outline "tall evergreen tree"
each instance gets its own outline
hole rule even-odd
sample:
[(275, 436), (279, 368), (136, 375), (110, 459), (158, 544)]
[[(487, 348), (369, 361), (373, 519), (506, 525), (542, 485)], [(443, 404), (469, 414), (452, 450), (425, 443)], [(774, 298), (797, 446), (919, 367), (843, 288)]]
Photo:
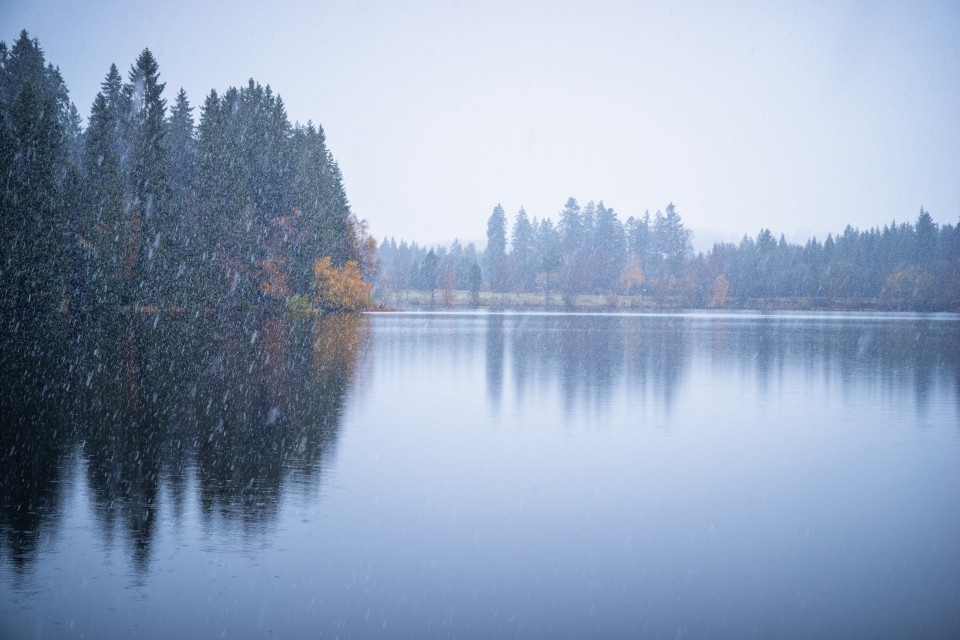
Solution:
[(21, 307), (55, 307), (64, 299), (67, 269), (71, 211), (66, 206), (74, 196), (66, 191), (72, 183), (69, 172), (69, 129), (72, 119), (66, 88), (58, 71), (50, 65), (46, 66), (38, 41), (23, 31), (8, 54), (4, 44), (0, 53), (0, 212), (2, 224), (0, 243), (0, 279), (4, 284), (0, 304)]
[(431, 297), (431, 305), (435, 300), (435, 290), (439, 273), (439, 266), (440, 260), (433, 249), (431, 248), (424, 258), (419, 273), (419, 284), (418, 288), (422, 291), (429, 292)]
[(196, 241), (201, 234), (200, 221), (194, 206), (197, 155), (195, 129), (191, 106), (185, 91), (181, 88), (170, 111), (165, 139), (170, 205), (174, 209), (170, 221), (174, 226), (169, 231), (169, 245), (173, 250), (171, 257), (171, 269), (176, 266), (172, 290), (168, 294), (168, 299), (182, 307), (199, 301), (198, 295), (202, 288), (203, 244)]
[(195, 180), (196, 200), (194, 204), (197, 219), (196, 234), (192, 240), (201, 262), (198, 298), (218, 307), (223, 303), (230, 289), (231, 267), (225, 264), (223, 244), (231, 221), (229, 215), (236, 215), (234, 194), (237, 174), (235, 163), (231, 163), (228, 155), (220, 96), (212, 89), (201, 107), (197, 130)]
[(672, 202), (666, 208), (666, 213), (662, 216), (658, 211), (653, 230), (655, 238), (654, 244), (662, 257), (665, 275), (681, 276), (686, 258), (692, 255), (691, 233), (684, 226)]
[(559, 273), (562, 263), (561, 236), (550, 218), (545, 218), (539, 222), (536, 235), (536, 253), (538, 257), (537, 272), (535, 279), (538, 288), (544, 292), (554, 291), (558, 283)]
[(572, 197), (567, 200), (559, 215), (558, 230), (561, 237), (561, 250), (565, 256), (572, 256), (581, 250), (582, 245), (584, 225), (581, 215), (581, 210), (576, 200)]
[(507, 225), (505, 213), (502, 206), (498, 204), (493, 210), (487, 222), (487, 246), (484, 253), (485, 267), (485, 275), (493, 291), (501, 292), (505, 290), (507, 282), (506, 247), (506, 229)]
[(167, 133), (165, 137), (166, 155), (169, 164), (168, 173), (171, 189), (178, 200), (186, 197), (193, 191), (196, 168), (197, 154), (193, 108), (190, 104), (186, 93), (182, 87), (177, 94), (174, 105), (170, 110)]
[(30, 305), (56, 306), (64, 294), (65, 250), (65, 231), (61, 201), (62, 195), (57, 167), (62, 164), (64, 151), (61, 133), (53, 111), (46, 106), (42, 97), (28, 80), (23, 83), (10, 112), (12, 130), (13, 154), (3, 162), (10, 188), (4, 192), (3, 225), (9, 240), (3, 244), (13, 250), (5, 256), (3, 282), (11, 288), (16, 306)]
[(122, 78), (115, 64), (112, 64), (92, 105), (84, 140), (84, 151), (82, 164), (83, 196), (83, 221), (81, 227), (85, 280), (81, 302), (96, 305), (119, 305), (126, 285), (126, 266), (123, 260), (129, 228), (129, 218), (124, 199), (124, 185), (122, 165), (127, 150), (124, 126), (124, 110)]
[(166, 84), (159, 81), (159, 67), (150, 49), (144, 49), (131, 67), (122, 94), (126, 147), (122, 165), (124, 178), (124, 201), (127, 225), (125, 259), (130, 287), (125, 293), (127, 302), (158, 303), (172, 285), (177, 268), (171, 238), (176, 232), (176, 222), (169, 191), (167, 150), (164, 139), (166, 134), (166, 100), (161, 96)]
[(914, 261), (921, 270), (927, 270), (936, 257), (936, 251), (938, 231), (937, 226), (928, 212), (921, 207), (915, 226), (916, 237)]
[(591, 267), (591, 284), (594, 289), (609, 290), (616, 288), (619, 277), (623, 269), (626, 256), (626, 242), (624, 229), (615, 212), (612, 208), (606, 208), (601, 200), (595, 210), (595, 218), (593, 238), (593, 248), (590, 261)]
[(517, 291), (530, 291), (536, 274), (534, 261), (535, 253), (534, 230), (523, 207), (521, 207), (516, 216), (511, 235), (511, 263), (513, 275), (513, 284)]

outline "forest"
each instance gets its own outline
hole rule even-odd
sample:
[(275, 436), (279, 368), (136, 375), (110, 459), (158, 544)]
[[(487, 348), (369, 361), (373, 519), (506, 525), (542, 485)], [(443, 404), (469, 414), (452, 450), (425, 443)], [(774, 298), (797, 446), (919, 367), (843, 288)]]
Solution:
[(620, 220), (614, 209), (592, 201), (583, 206), (570, 197), (559, 213), (558, 220), (530, 218), (522, 207), (510, 226), (503, 208), (497, 204), (487, 221), (487, 247), (480, 253), (472, 243), (465, 248), (456, 240), (450, 247), (428, 248), (384, 238), (378, 250), (381, 267), (377, 292), (457, 290), (497, 292), (557, 294), (571, 304), (577, 295), (600, 294), (616, 307), (619, 296), (634, 296), (654, 306), (682, 308), (815, 308), (941, 310), (960, 310), (960, 225), (938, 225), (922, 206), (915, 222), (894, 222), (863, 231), (847, 226), (842, 234), (819, 241), (812, 237), (804, 245), (792, 244), (765, 227), (753, 238), (745, 235), (739, 244), (717, 242), (709, 252), (693, 252), (692, 235), (672, 202), (663, 211)]
[(374, 296), (412, 290), (428, 292), (433, 303), (436, 290), (478, 292), (557, 294), (569, 303), (583, 294), (603, 295), (616, 307), (618, 296), (630, 296), (652, 306), (695, 308), (834, 308), (952, 310), (960, 309), (960, 225), (938, 225), (923, 207), (913, 222), (893, 222), (863, 231), (849, 226), (840, 234), (796, 245), (766, 228), (736, 244), (719, 243), (706, 253), (693, 251), (691, 236), (675, 206), (621, 221), (615, 209), (592, 201), (583, 206), (569, 197), (556, 218), (530, 219), (522, 207), (511, 222), (498, 204), (488, 218), (485, 249), (459, 243), (432, 248), (386, 238), (378, 245), (351, 210), (340, 171), (319, 125), (290, 123), (281, 96), (251, 79), (245, 87), (210, 92), (197, 110), (181, 88), (168, 108), (156, 58), (145, 48), (123, 78), (115, 64), (107, 72), (84, 125), (57, 67), (45, 61), (39, 42), (23, 31), (10, 48), (0, 41), (0, 209), (3, 221), (0, 242), (0, 309), (311, 308), (334, 310), (368, 308)]
[(182, 88), (168, 109), (157, 59), (145, 48), (130, 68), (125, 81), (116, 65), (111, 65), (90, 110), (85, 129), (58, 68), (46, 62), (39, 42), (23, 31), (10, 48), (0, 41), (0, 209), (3, 223), (0, 244), (0, 308), (36, 310), (102, 308), (151, 309), (282, 307), (336, 309), (366, 306), (376, 268), (375, 241), (367, 236), (365, 223), (352, 214), (340, 170), (326, 143), (322, 126), (290, 124), (281, 96), (251, 79), (247, 86), (208, 94), (197, 113)]

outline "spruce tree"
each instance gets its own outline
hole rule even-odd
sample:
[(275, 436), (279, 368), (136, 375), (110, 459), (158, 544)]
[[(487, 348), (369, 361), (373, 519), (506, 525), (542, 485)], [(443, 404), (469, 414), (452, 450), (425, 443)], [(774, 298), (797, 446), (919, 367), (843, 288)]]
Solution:
[(605, 206), (601, 200), (595, 210), (595, 217), (593, 239), (594, 246), (591, 263), (592, 268), (591, 283), (594, 288), (606, 290), (611, 290), (615, 288), (626, 258), (626, 240), (623, 226), (618, 219), (614, 210)]
[(516, 215), (511, 237), (511, 260), (514, 284), (518, 291), (527, 291), (531, 290), (535, 275), (534, 268), (534, 231), (525, 210), (522, 206)]
[(933, 220), (930, 214), (921, 207), (915, 226), (915, 232), (916, 236), (915, 247), (914, 262), (921, 270), (925, 271), (929, 269), (931, 264), (936, 256), (936, 251), (938, 231), (937, 225)]
[(174, 105), (170, 110), (168, 122), (168, 129), (165, 139), (167, 160), (169, 164), (168, 172), (171, 190), (178, 199), (186, 197), (193, 191), (197, 157), (194, 121), (192, 113), (194, 109), (190, 104), (185, 91), (182, 87), (177, 94)]
[(568, 199), (559, 215), (558, 229), (561, 237), (561, 249), (565, 257), (571, 257), (581, 249), (583, 238), (583, 221), (581, 215), (581, 210), (576, 200), (572, 197)]
[(194, 207), (195, 199), (194, 187), (197, 155), (194, 122), (191, 107), (185, 91), (181, 88), (171, 109), (167, 125), (168, 130), (165, 138), (170, 205), (173, 209), (172, 221), (175, 226), (170, 230), (169, 244), (173, 250), (171, 257), (176, 266), (170, 301), (182, 306), (198, 302), (202, 287), (201, 274), (203, 267), (203, 243), (195, 241), (201, 234), (199, 220)]
[(502, 206), (497, 204), (487, 221), (487, 246), (484, 254), (486, 277), (492, 289), (499, 292), (503, 292), (506, 284), (506, 217)]
[(93, 103), (84, 140), (84, 152), (81, 172), (84, 185), (82, 236), (83, 240), (85, 286), (85, 303), (98, 306), (119, 304), (125, 283), (123, 259), (124, 245), (122, 241), (127, 228), (121, 160), (124, 149), (122, 133), (121, 96), (122, 84), (116, 65), (112, 65)]
[(160, 82), (158, 64), (149, 49), (144, 49), (131, 67), (122, 95), (127, 153), (123, 156), (124, 198), (127, 221), (125, 258), (131, 287), (127, 293), (129, 302), (144, 303), (160, 303), (173, 282), (176, 266), (171, 238), (176, 232), (176, 221), (169, 196), (168, 165), (164, 140), (166, 133), (166, 101), (162, 96), (165, 83)]
[(70, 179), (69, 164), (68, 127), (72, 122), (67, 90), (57, 69), (46, 64), (38, 42), (23, 31), (8, 54), (5, 45), (0, 46), (0, 196), (0, 278), (4, 284), (0, 302), (3, 306), (49, 308), (58, 306), (64, 300), (67, 269), (67, 247), (71, 243), (68, 205), (73, 199), (73, 193), (66, 193), (76, 181)]

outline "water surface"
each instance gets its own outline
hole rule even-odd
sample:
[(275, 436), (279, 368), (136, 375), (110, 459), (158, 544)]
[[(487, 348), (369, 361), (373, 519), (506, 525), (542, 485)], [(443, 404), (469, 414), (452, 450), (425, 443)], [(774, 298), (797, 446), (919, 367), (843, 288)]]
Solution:
[(495, 314), (481, 313), (368, 315), (297, 319), (265, 316), (129, 317), (6, 321), (2, 351), (3, 425), (0, 448), (0, 636), (7, 637), (927, 637), (960, 638), (960, 323), (953, 315), (794, 314), (658, 315)]

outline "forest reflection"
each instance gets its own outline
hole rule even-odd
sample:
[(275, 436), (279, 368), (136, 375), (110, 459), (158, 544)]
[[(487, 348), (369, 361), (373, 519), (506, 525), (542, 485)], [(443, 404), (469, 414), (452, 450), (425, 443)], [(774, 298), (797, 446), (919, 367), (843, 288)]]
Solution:
[(755, 380), (758, 392), (765, 396), (769, 384), (791, 370), (826, 376), (841, 385), (878, 384), (890, 393), (914, 395), (921, 408), (937, 379), (949, 380), (960, 403), (960, 337), (955, 320), (920, 315), (911, 318), (890, 316), (837, 317), (729, 315), (533, 315), (518, 314), (513, 316), (490, 316), (487, 321), (487, 382), (491, 400), (499, 400), (508, 366), (518, 399), (522, 401), (536, 388), (554, 382), (559, 384), (567, 410), (607, 400), (615, 387), (626, 386), (632, 393), (659, 403), (669, 413), (691, 368), (709, 367), (714, 375), (734, 372)]
[(487, 402), (496, 407), (505, 401), (508, 390), (521, 404), (538, 395), (563, 403), (565, 412), (599, 407), (619, 390), (627, 389), (632, 402), (654, 403), (668, 414), (679, 401), (695, 401), (698, 389), (685, 389), (692, 371), (707, 371), (710, 376), (736, 375), (752, 380), (759, 398), (767, 394), (769, 386), (790, 372), (826, 377), (830, 385), (879, 385), (890, 394), (915, 396), (920, 407), (935, 382), (948, 382), (960, 402), (960, 337), (955, 316), (868, 314), (841, 316), (833, 314), (607, 314), (518, 313), (440, 314), (378, 316), (375, 321), (376, 361), (393, 370), (414, 370), (449, 363), (457, 376), (475, 366), (482, 367)]
[(790, 374), (825, 378), (832, 389), (876, 389), (889, 398), (912, 399), (921, 410), (932, 394), (945, 388), (960, 405), (960, 350), (956, 321), (931, 317), (836, 317), (733, 315), (649, 315), (481, 314), (399, 314), (298, 318), (258, 314), (132, 316), (5, 319), (0, 356), (2, 428), (0, 437), (0, 557), (21, 573), (30, 569), (42, 537), (57, 530), (73, 469), (82, 469), (98, 532), (108, 542), (118, 538), (130, 549), (132, 566), (141, 572), (149, 568), (162, 505), (176, 522), (194, 497), (204, 521), (256, 533), (276, 522), (284, 493), (294, 489), (316, 496), (334, 454), (345, 406), (354, 391), (370, 382), (358, 371), (369, 359), (388, 381), (421, 377), (427, 368), (453, 366), (453, 375), (479, 375), (477, 392), (494, 408), (510, 399), (522, 404), (540, 394), (570, 414), (585, 408), (602, 421), (604, 402), (626, 388), (631, 412), (651, 403), (666, 417), (679, 402), (697, 402), (701, 390), (690, 386), (695, 371), (709, 384), (732, 376), (751, 381), (760, 398)]
[(3, 551), (18, 572), (28, 568), (40, 540), (61, 515), (65, 484), (78, 455), (83, 464), (96, 521), (105, 541), (119, 534), (132, 550), (132, 565), (142, 571), (150, 561), (161, 495), (165, 495), (174, 518), (182, 517), (190, 474), (196, 485), (203, 518), (229, 519), (245, 529), (260, 529), (274, 520), (283, 491), (291, 486), (316, 487), (335, 447), (343, 410), (370, 342), (369, 320), (359, 315), (302, 318), (253, 313), (186, 317), (117, 315), (92, 317), (9, 319), (5, 325), (0, 373), (4, 427), (0, 440), (0, 525)]

